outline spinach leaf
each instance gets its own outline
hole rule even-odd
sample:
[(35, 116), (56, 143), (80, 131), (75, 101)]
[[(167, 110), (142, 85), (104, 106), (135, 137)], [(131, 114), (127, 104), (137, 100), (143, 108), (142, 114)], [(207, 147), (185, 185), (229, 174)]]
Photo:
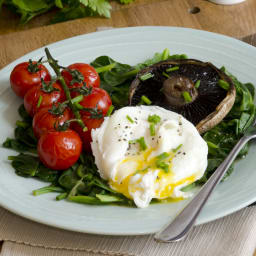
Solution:
[[(237, 80), (237, 78), (231, 74), (223, 67), (221, 69), (229, 76), (230, 76), (236, 88), (236, 97), (235, 102), (231, 110), (228, 114), (222, 121), (222, 122), (204, 134), (203, 138), (207, 142), (209, 151), (208, 162), (208, 166), (206, 171), (204, 175), (196, 184), (202, 184), (206, 182), (210, 176), (216, 169), (224, 160), (235, 145), (245, 132), (247, 128), (251, 126), (255, 118), (255, 113), (256, 108), (254, 102), (255, 89), (253, 85), (249, 83), (244, 84)], [(239, 152), (238, 159), (245, 156), (248, 152), (249, 148), (248, 144)], [(224, 177), (223, 180), (231, 174), (234, 168), (234, 162)]]

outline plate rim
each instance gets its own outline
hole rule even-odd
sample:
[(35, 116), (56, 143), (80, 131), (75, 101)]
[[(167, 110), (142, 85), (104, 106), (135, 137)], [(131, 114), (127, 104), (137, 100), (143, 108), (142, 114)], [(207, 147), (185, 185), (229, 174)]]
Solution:
[[(233, 43), (235, 42), (240, 45), (250, 50), (253, 49), (256, 53), (256, 48), (244, 42), (234, 38), (216, 33), (212, 32), (195, 29), (189, 28), (178, 27), (156, 26), (138, 26), (136, 27), (114, 28), (109, 30), (101, 31), (94, 32), (75, 36), (52, 43), (34, 50), (24, 55), (13, 61), (1, 69), (0, 73), (5, 72), (10, 69), (15, 65), (22, 59), (29, 55), (33, 55), (37, 52), (44, 49), (45, 47), (52, 48), (56, 50), (60, 44), (65, 44), (77, 39), (89, 37), (93, 36), (97, 34), (99, 38), (101, 34), (102, 35), (108, 35), (108, 33), (124, 33), (128, 31), (140, 31), (141, 29), (146, 30), (156, 30), (161, 29), (165, 30), (182, 32), (184, 33), (188, 31), (195, 31), (199, 36), (199, 34), (203, 35), (207, 34), (211, 37), (216, 38), (221, 38)], [(120, 235), (118, 236), (126, 235), (139, 235), (152, 234), (152, 232), (137, 232), (133, 233), (131, 232), (127, 233), (123, 232), (100, 232), (92, 230), (88, 230), (80, 229), (82, 230), (75, 229), (75, 230), (68, 226), (59, 225), (53, 222), (51, 223), (47, 223), (39, 218), (34, 217), (29, 214), (25, 214), (23, 210), (15, 209), (4, 204), (0, 200), (0, 206), (13, 213), (32, 221), (49, 226), (75, 232), (80, 232), (85, 233), (105, 235)], [(197, 225), (207, 223), (218, 219), (226, 216), (240, 210), (245, 207), (256, 201), (256, 194), (255, 198), (241, 204), (236, 207), (234, 207), (224, 213), (223, 212), (218, 215), (213, 219), (209, 217), (205, 218), (201, 221), (196, 223)]]

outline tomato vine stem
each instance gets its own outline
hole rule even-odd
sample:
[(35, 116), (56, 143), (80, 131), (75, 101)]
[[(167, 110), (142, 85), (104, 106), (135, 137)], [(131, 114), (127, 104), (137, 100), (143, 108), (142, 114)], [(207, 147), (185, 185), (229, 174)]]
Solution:
[(87, 131), (88, 130), (84, 123), (83, 122), (80, 115), (79, 110), (76, 109), (75, 104), (73, 104), (69, 89), (62, 75), (61, 76), (60, 68), (58, 64), (58, 61), (53, 58), (48, 48), (45, 48), (45, 52), (48, 60), (49, 65), (51, 66), (56, 74), (61, 85), (64, 91), (70, 107), (76, 118), (78, 123), (83, 129), (83, 131)]

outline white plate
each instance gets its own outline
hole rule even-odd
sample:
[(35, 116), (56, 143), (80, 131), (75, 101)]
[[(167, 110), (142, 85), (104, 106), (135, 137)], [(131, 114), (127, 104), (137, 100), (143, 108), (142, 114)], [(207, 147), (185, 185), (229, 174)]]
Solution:
[[(168, 47), (172, 54), (181, 53), (186, 53), (189, 57), (211, 62), (219, 67), (223, 65), (243, 82), (251, 82), (256, 84), (255, 70), (256, 48), (234, 39), (213, 33), (189, 29), (169, 27), (134, 27), (100, 32), (79, 36), (49, 45), (52, 55), (57, 58), (62, 65), (67, 65), (74, 62), (89, 62), (101, 55), (108, 55), (117, 60), (124, 63), (135, 64), (151, 57), (155, 52), (159, 52)], [(47, 185), (42, 182), (17, 176), (7, 160), (8, 155), (15, 155), (14, 151), (0, 147), (0, 205), (5, 208), (23, 217), (52, 226), (75, 231), (98, 234), (127, 235), (147, 234), (155, 232), (172, 219), (184, 206), (188, 202), (184, 201), (176, 203), (150, 205), (147, 209), (140, 209), (116, 206), (96, 206), (84, 205), (63, 201), (55, 202), (55, 194), (48, 194), (36, 197), (31, 194), (32, 190)], [(256, 146), (252, 145), (248, 156), (237, 164), (234, 172), (228, 180), (218, 186), (197, 220), (197, 224), (208, 222), (234, 212), (256, 201), (256, 170), (254, 158), (256, 151)], [(9, 85), (9, 74), (15, 65), (30, 58), (37, 59), (45, 54), (43, 48), (32, 52), (12, 63), (0, 71), (0, 140), (1, 144), (7, 137), (12, 137), (14, 124), (18, 118), (17, 109), (21, 102), (12, 92)]]

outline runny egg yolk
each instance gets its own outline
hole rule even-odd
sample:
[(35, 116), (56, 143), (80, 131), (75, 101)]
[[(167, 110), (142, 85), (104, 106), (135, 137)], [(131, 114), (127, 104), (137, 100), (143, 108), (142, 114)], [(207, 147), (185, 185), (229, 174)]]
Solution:
[[(172, 196), (175, 188), (179, 186), (192, 184), (196, 179), (196, 173), (190, 176), (175, 182), (174, 177), (172, 170), (172, 161), (176, 153), (173, 151), (166, 153), (165, 158), (161, 161), (166, 168), (159, 168), (159, 156), (151, 157), (151, 153), (156, 149), (151, 148), (139, 153), (134, 156), (127, 157), (121, 161), (117, 168), (118, 170), (122, 170), (129, 174), (122, 179), (120, 175), (122, 172), (117, 172), (115, 179), (109, 182), (110, 185), (113, 189), (131, 199), (133, 198), (131, 194), (134, 194), (136, 191), (144, 189), (139, 186), (143, 178), (147, 173), (152, 172), (157, 172), (157, 174), (154, 183), (154, 198), (160, 199), (164, 199)], [(136, 175), (138, 176), (135, 182), (134, 179)]]

